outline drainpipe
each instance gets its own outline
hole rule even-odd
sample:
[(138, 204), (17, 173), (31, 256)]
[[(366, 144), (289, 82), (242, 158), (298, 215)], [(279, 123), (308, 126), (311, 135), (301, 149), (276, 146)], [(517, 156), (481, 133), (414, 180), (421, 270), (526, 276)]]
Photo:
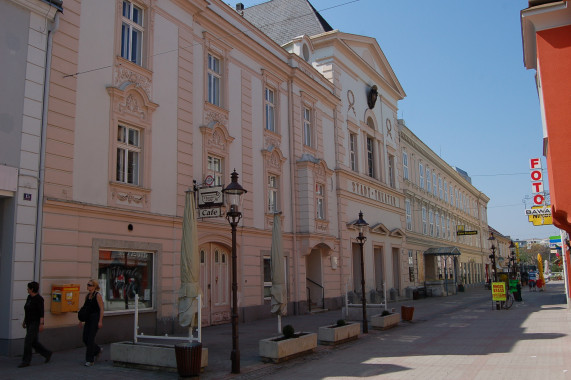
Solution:
[(40, 143), (39, 178), (38, 184), (37, 209), (35, 240), (34, 269), (34, 277), (36, 281), (40, 282), (41, 268), (41, 256), (43, 213), (43, 201), (45, 173), (46, 137), (49, 92), (51, 60), (53, 41), (53, 35), (57, 30), (59, 26), (59, 12), (56, 12), (54, 21), (48, 29), (46, 55), (44, 73), (44, 87), (42, 103), (41, 138)]
[(294, 132), (294, 126), (292, 125), (294, 120), (293, 114), (294, 110), (293, 103), (293, 79), (288, 79), (288, 93), (289, 113), (288, 111), (289, 143), (290, 169), (290, 180), (291, 186), (290, 190), (292, 223), (293, 253), (292, 251), (294, 270), (293, 272), (294, 276), (294, 293), (296, 302), (294, 302), (294, 315), (298, 315), (299, 312), (298, 307), (300, 301), (299, 294), (299, 260), (297, 252), (296, 223), (297, 218), (296, 211), (296, 201), (295, 192), (296, 183), (295, 179)]
[[(338, 261), (340, 289), (343, 291), (344, 287), (343, 281), (344, 267), (342, 257), (343, 259), (343, 253), (342, 224), (340, 219), (341, 213), (341, 202), (339, 194), (340, 184), (340, 180), (337, 171), (339, 168), (339, 164), (340, 160), (339, 156), (338, 135), (338, 117), (337, 107), (335, 107), (334, 112), (334, 133), (335, 155), (335, 195), (337, 203), (338, 234), (339, 244)], [(348, 109), (347, 114), (346, 120), (348, 120)], [(345, 299), (347, 295), (345, 291)]]

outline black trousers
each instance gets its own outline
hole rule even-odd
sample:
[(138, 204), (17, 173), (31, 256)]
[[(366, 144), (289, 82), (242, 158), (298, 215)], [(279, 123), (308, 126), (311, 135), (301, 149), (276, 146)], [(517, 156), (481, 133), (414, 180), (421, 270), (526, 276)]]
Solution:
[(95, 342), (95, 338), (98, 330), (99, 314), (95, 313), (90, 315), (87, 321), (85, 322), (83, 332), (83, 341), (86, 346), (86, 357), (85, 355), (86, 362), (94, 362), (95, 356), (102, 350)]
[(48, 350), (40, 343), (38, 338), (40, 322), (35, 320), (35, 322), (31, 322), (26, 325), (26, 334), (24, 342), (24, 352), (22, 360), (23, 363), (30, 363), (32, 358), (32, 348), (34, 350), (45, 358), (46, 358), (52, 353)]

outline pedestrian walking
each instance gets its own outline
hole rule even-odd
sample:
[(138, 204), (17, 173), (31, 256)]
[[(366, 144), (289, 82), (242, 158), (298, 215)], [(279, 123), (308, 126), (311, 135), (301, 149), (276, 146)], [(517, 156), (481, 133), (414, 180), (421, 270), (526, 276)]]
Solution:
[(33, 349), (45, 358), (45, 363), (49, 362), (53, 353), (45, 348), (39, 341), (38, 334), (44, 330), (44, 299), (39, 293), (39, 284), (34, 281), (28, 283), (27, 286), (28, 297), (24, 306), (25, 315), (22, 327), (26, 329), (26, 334), (24, 342), (24, 351), (22, 361), (18, 367), (21, 368), (29, 366), (32, 358), (32, 349)]
[[(102, 297), (99, 292), (100, 288), (98, 281), (94, 279), (89, 280), (87, 285), (88, 293), (85, 299), (84, 306), (87, 310), (88, 314), (83, 326), (83, 341), (86, 346), (85, 366), (93, 366), (96, 357), (99, 357), (102, 352), (102, 348), (95, 343), (95, 338), (98, 330), (103, 327), (102, 320), (103, 322), (104, 307)], [(79, 322), (80, 327), (82, 322)]]

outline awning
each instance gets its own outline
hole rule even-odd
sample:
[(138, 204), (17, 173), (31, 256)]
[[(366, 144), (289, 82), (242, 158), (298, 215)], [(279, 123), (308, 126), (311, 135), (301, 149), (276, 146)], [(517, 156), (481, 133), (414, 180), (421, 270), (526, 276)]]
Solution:
[(427, 255), (446, 256), (444, 255), (451, 256), (458, 256), (461, 254), (460, 250), (456, 247), (451, 246), (449, 247), (439, 247), (431, 248), (425, 251), (423, 255)]

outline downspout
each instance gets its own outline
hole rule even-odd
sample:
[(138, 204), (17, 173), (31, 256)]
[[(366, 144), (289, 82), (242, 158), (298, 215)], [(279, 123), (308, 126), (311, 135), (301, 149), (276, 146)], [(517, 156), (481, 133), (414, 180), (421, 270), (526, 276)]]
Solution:
[(34, 277), (39, 283), (41, 272), (41, 257), (43, 214), (43, 200), (44, 192), (46, 144), (47, 134), (47, 121), (48, 107), (51, 61), (53, 42), (53, 35), (59, 27), (59, 12), (56, 12), (54, 21), (50, 26), (48, 30), (46, 54), (44, 73), (44, 88), (42, 100), (42, 111), (41, 130), (39, 170), (38, 192), (37, 199), (37, 213), (36, 220), (35, 243), (34, 266)]
[[(340, 184), (340, 179), (337, 170), (339, 167), (340, 158), (339, 157), (338, 134), (338, 114), (337, 107), (335, 107), (334, 112), (334, 133), (335, 155), (335, 184), (335, 195), (337, 203), (338, 234), (339, 244), (339, 256), (338, 260), (339, 276), (339, 283), (342, 293), (344, 288), (346, 291), (346, 289), (343, 283), (344, 265), (342, 258), (343, 258), (342, 230), (341, 215), (341, 202), (339, 194)], [(341, 298), (345, 299), (347, 295), (345, 291), (345, 295)], [(346, 119), (348, 121), (348, 113)]]
[(296, 198), (295, 193), (296, 183), (295, 178), (294, 133), (294, 128), (292, 124), (294, 119), (293, 114), (294, 110), (293, 103), (293, 80), (290, 78), (288, 82), (288, 96), (289, 110), (288, 114), (289, 140), (290, 172), (290, 180), (291, 186), (290, 190), (292, 223), (291, 224), (292, 228), (293, 250), (292, 254), (293, 258), (294, 272), (293, 270), (294, 278), (294, 288), (293, 292), (295, 296), (294, 309), (294, 315), (298, 315), (299, 312), (298, 307), (300, 301), (299, 288), (299, 260), (297, 250), (296, 223), (297, 218), (296, 209)]

